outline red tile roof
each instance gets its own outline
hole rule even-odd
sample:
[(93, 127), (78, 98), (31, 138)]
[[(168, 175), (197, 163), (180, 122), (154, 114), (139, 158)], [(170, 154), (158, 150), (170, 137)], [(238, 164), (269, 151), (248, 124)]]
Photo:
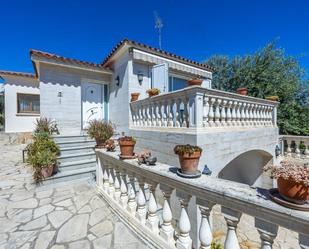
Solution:
[(18, 72), (10, 71), (0, 70), (0, 75), (16, 76), (26, 77), (31, 78), (36, 78), (36, 76), (34, 74), (30, 73)]
[(34, 55), (44, 57), (51, 59), (56, 59), (54, 60), (60, 61), (72, 63), (80, 65), (88, 66), (92, 67), (103, 68), (101, 69), (105, 68), (100, 64), (93, 63), (79, 60), (75, 59), (68, 58), (54, 54), (37, 50), (31, 49), (30, 52), (30, 56)]
[(133, 47), (139, 48), (143, 48), (149, 51), (155, 52), (163, 56), (164, 57), (169, 57), (194, 65), (212, 72), (214, 71), (214, 68), (206, 64), (198, 62), (179, 56), (176, 55), (172, 53), (143, 44), (132, 40), (127, 40), (129, 39), (125, 38), (116, 45), (102, 63), (103, 66), (107, 66), (110, 59), (123, 45), (127, 43)]

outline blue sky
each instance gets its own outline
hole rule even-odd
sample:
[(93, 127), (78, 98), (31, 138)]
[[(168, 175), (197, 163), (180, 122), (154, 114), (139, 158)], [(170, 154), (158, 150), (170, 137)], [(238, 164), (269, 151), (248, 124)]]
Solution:
[(274, 39), (279, 37), (278, 46), (285, 48), (288, 55), (302, 56), (299, 63), (309, 71), (309, 1), (266, 0), (254, 1), (229, 0), (213, 1), (158, 0), (154, 1), (150, 0), (128, 1), (117, 0), (111, 1), (89, 0), (85, 1), (75, 0), (68, 0), (38, 1), (34, 0), (24, 1), (2, 0), (0, 19), (1, 28), (0, 49), (0, 70), (7, 70), (33, 72), (32, 64), (29, 58), (29, 49), (32, 48), (91, 62), (101, 62), (115, 44), (125, 37), (158, 47), (158, 37), (154, 25), (154, 11), (158, 12), (163, 21), (162, 44), (163, 49), (194, 60), (201, 61), (214, 54), (241, 55), (251, 53)]

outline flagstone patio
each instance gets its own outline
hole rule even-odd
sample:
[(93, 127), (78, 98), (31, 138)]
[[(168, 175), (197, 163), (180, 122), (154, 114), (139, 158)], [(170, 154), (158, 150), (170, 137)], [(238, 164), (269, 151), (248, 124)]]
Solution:
[(0, 153), (1, 157), (0, 166), (0, 249), (11, 249), (16, 248), (27, 249), (29, 248), (40, 249), (50, 248), (55, 249), (67, 249), (113, 248), (117, 249), (124, 248), (128, 249), (131, 248), (137, 249), (148, 248), (146, 244), (136, 237), (118, 217), (111, 212), (106, 202), (99, 197), (94, 188), (94, 183), (82, 181), (78, 182), (39, 187), (35, 186), (32, 182), (31, 173), (27, 167), (21, 162), (22, 158), (21, 154), (22, 148), (26, 145), (6, 145), (0, 141)]

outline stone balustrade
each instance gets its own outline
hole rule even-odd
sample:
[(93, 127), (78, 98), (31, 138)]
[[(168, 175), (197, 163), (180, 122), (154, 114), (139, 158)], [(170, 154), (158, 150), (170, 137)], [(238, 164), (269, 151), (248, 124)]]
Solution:
[[(260, 235), (261, 249), (271, 249), (280, 226), (299, 233), (299, 247), (303, 249), (309, 249), (309, 213), (289, 209), (276, 204), (270, 200), (265, 190), (251, 188), (246, 185), (202, 175), (202, 177), (195, 179), (186, 179), (178, 177), (171, 169), (170, 165), (158, 163), (153, 167), (138, 164), (135, 160), (122, 161), (118, 159), (119, 151), (113, 152), (106, 152), (102, 150), (95, 150), (98, 159), (97, 176), (97, 187), (103, 198), (107, 200), (113, 210), (137, 233), (156, 248), (191, 249), (193, 238), (191, 234), (193, 220), (188, 218), (188, 202), (193, 198), (200, 213), (198, 220), (195, 224), (199, 224), (197, 233), (198, 241), (197, 245), (201, 249), (209, 249), (213, 240), (212, 226), (210, 220), (210, 213), (215, 204), (221, 205), (221, 212), (224, 216), (227, 228), (224, 249), (240, 249), (236, 230), (242, 214), (247, 214), (255, 218), (255, 227)], [(173, 222), (173, 214), (170, 201), (172, 193), (176, 194), (179, 200), (178, 206), (180, 211), (178, 222)], [(157, 191), (161, 191), (164, 197), (163, 206), (161, 212), (158, 211)], [(285, 241), (290, 240), (286, 236)]]
[(281, 137), (280, 135), (282, 153), (283, 152), (285, 156), (292, 156), (298, 158), (309, 158), (309, 136), (302, 136), (286, 135), (282, 135)]
[(193, 86), (180, 90), (136, 101), (131, 103), (131, 112), (132, 118), (131, 127), (138, 127), (145, 128), (149, 127), (164, 128), (197, 128), (220, 127), (247, 127), (270, 126), (276, 126), (277, 110), (278, 102), (275, 102), (243, 95), (205, 88), (197, 86)]

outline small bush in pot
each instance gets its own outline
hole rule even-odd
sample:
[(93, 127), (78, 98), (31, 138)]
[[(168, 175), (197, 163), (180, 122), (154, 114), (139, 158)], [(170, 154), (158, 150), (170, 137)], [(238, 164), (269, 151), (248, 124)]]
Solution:
[(160, 89), (156, 88), (152, 88), (150, 89), (149, 89), (145, 92), (147, 93), (149, 97), (155, 96), (160, 94)]
[(56, 121), (44, 117), (40, 117), (42, 118), (36, 119), (35, 126), (34, 134), (35, 133), (47, 133), (50, 135), (55, 134), (59, 134), (59, 132)]
[(289, 159), (290, 160), (285, 160), (280, 163), (280, 166), (276, 166), (272, 165), (264, 168), (265, 171), (270, 171), (271, 177), (277, 180), (277, 185), (279, 194), (286, 200), (295, 203), (299, 204), (303, 204), (309, 200), (309, 166), (300, 161)]
[(119, 147), (120, 145), (121, 156), (124, 157), (129, 157), (134, 156), (134, 147), (136, 143), (136, 141), (134, 137), (128, 136), (123, 136), (118, 139)]
[(132, 93), (131, 94), (131, 102), (137, 101), (139, 97), (140, 93), (136, 92)]
[(102, 120), (92, 120), (89, 122), (89, 126), (87, 132), (90, 137), (91, 138), (96, 140), (96, 143), (98, 148), (103, 148), (105, 144), (106, 140), (110, 139), (113, 136), (114, 132), (114, 126), (111, 122)]
[(59, 148), (54, 141), (50, 138), (48, 133), (38, 133), (34, 135), (34, 139), (33, 143), (29, 144), (27, 147), (27, 163), (32, 167), (33, 171), (33, 177), (36, 183), (41, 182), (45, 178), (51, 176), (52, 173), (57, 160), (57, 156), (58, 156), (60, 152)]
[(197, 173), (199, 160), (201, 156), (202, 150), (200, 147), (188, 144), (186, 145), (176, 145), (174, 148), (174, 153), (178, 155), (182, 173), (184, 174), (193, 175)]
[(187, 81), (188, 85), (191, 86), (201, 86), (203, 81), (202, 79), (198, 78), (193, 78), (195, 79), (191, 79)]

